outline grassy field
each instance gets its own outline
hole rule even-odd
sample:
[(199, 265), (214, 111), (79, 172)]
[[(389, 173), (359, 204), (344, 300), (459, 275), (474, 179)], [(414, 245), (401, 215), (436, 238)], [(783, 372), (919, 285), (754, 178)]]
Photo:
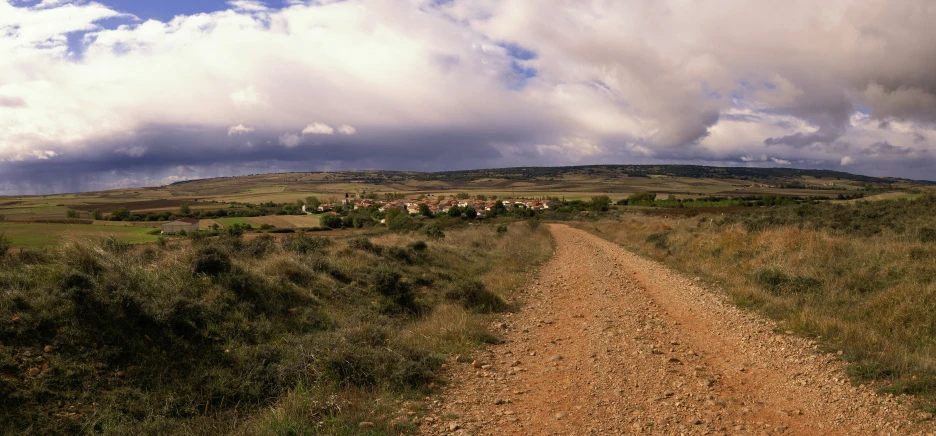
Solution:
[(57, 246), (67, 241), (96, 240), (106, 237), (113, 237), (120, 241), (132, 243), (156, 242), (157, 236), (146, 234), (153, 228), (107, 226), (68, 224), (18, 223), (6, 223), (0, 222), (0, 230), (10, 241), (13, 248), (36, 248)]
[(409, 414), (423, 411), (424, 401), (441, 383), (439, 367), (454, 354), (466, 353), (498, 338), (489, 329), (493, 314), (517, 307), (512, 294), (552, 252), (552, 241), (546, 229), (517, 222), (500, 232), (495, 225), (470, 225), (453, 219), (432, 239), (417, 229), (401, 234), (374, 229), (342, 238), (346, 232), (328, 232), (328, 238), (299, 234), (276, 238), (266, 234), (250, 239), (225, 236), (164, 243), (140, 249), (109, 241), (71, 242), (53, 250), (0, 255), (0, 434), (312, 435), (317, 434), (415, 434), (418, 430)]
[(704, 214), (694, 218), (668, 218), (631, 213), (600, 221), (578, 223), (579, 227), (699, 278), (726, 292), (735, 303), (762, 312), (781, 321), (781, 330), (791, 330), (815, 339), (830, 352), (840, 352), (850, 362), (854, 383), (877, 383), (882, 390), (920, 395), (929, 408), (936, 404), (936, 308), (936, 226), (931, 211), (936, 209), (936, 196), (927, 196), (912, 200), (885, 200), (834, 205), (806, 205), (742, 212), (725, 216)]

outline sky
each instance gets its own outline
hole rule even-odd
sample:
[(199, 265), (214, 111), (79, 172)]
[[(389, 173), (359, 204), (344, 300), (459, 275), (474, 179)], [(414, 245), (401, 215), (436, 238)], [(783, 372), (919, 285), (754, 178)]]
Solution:
[(726, 166), (821, 168), (871, 175), (936, 180), (936, 3), (929, 0), (652, 0), (160, 0), (0, 0), (0, 194), (38, 194), (158, 185), (198, 178), (273, 172), (360, 169), (444, 170), (520, 166), (669, 163)]

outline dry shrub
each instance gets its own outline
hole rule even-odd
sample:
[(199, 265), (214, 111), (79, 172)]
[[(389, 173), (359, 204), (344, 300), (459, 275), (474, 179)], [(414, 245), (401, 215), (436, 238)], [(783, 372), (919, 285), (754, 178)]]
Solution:
[(449, 353), (461, 352), (472, 348), (481, 342), (493, 342), (496, 338), (485, 328), (486, 324), (482, 318), (471, 314), (462, 307), (451, 304), (440, 304), (432, 312), (415, 323), (401, 335), (398, 340), (410, 344), (420, 344), (427, 348)]

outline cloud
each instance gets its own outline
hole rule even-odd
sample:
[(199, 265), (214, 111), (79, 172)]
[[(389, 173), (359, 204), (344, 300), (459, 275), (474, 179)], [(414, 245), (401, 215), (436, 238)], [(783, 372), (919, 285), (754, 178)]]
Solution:
[(238, 125), (230, 127), (227, 133), (228, 136), (232, 136), (237, 135), (249, 133), (255, 131), (255, 129), (251, 127), (245, 126), (242, 124), (238, 124)]
[(790, 165), (792, 162), (788, 160), (774, 157), (774, 158), (769, 159), (773, 162), (780, 165)]
[(139, 158), (145, 155), (147, 150), (145, 146), (136, 145), (132, 146), (127, 146), (116, 149), (114, 153), (122, 154), (134, 158)]
[(302, 135), (331, 135), (335, 133), (335, 129), (328, 125), (320, 122), (316, 122), (308, 125), (302, 131)]
[(26, 102), (22, 98), (16, 97), (8, 97), (0, 96), (0, 108), (11, 108), (26, 107)]
[(849, 156), (845, 156), (841, 158), (840, 162), (840, 166), (846, 166), (850, 165), (854, 163), (854, 159)]
[(226, 3), (236, 10), (250, 12), (264, 12), (269, 10), (269, 9), (264, 2), (255, 0), (230, 0)]
[(300, 144), (301, 140), (300, 135), (291, 133), (287, 133), (279, 137), (279, 144), (283, 146), (288, 148), (292, 148), (296, 147)]
[[(167, 22), (138, 19), (103, 1), (0, 2), (0, 178), (41, 174), (52, 187), (78, 186), (53, 180), (93, 155), (104, 159), (83, 177), (101, 184), (158, 181), (170, 176), (153, 167), (149, 180), (122, 173), (141, 164), (191, 168), (187, 175), (225, 174), (209, 157), (235, 150), (230, 168), (279, 168), (292, 163), (276, 161), (302, 149), (303, 135), (315, 135), (316, 150), (327, 144), (343, 149), (324, 165), (334, 169), (366, 165), (375, 149), (390, 151), (402, 166), (444, 170), (469, 162), (493, 166), (578, 163), (655, 162), (755, 165), (760, 163), (838, 168), (843, 155), (877, 157), (849, 164), (853, 171), (928, 177), (923, 158), (936, 146), (936, 54), (927, 43), (936, 39), (936, 12), (927, 1), (842, 0), (837, 2), (716, 0), (707, 2), (661, 1), (481, 0), (387, 2), (374, 0), (261, 2), (249, 0), (229, 1), (224, 11), (178, 16)], [(179, 153), (172, 142), (150, 139), (170, 136), (200, 153)], [(477, 159), (452, 163), (453, 143)], [(145, 146), (145, 153), (134, 159), (126, 144)], [(419, 145), (397, 139), (420, 137)], [(391, 162), (387, 154), (373, 166)]]

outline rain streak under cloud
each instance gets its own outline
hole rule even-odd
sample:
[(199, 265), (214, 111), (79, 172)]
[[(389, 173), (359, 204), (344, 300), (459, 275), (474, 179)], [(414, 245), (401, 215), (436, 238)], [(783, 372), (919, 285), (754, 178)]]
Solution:
[(160, 184), (193, 178), (284, 171), (362, 169), (443, 170), (488, 167), (606, 163), (667, 163), (824, 168), (867, 174), (933, 179), (936, 125), (936, 3), (929, 1), (842, 0), (838, 2), (745, 0), (688, 1), (684, 0), (484, 0), (208, 1), (143, 3), (124, 0), (0, 0), (0, 193), (42, 193)]

